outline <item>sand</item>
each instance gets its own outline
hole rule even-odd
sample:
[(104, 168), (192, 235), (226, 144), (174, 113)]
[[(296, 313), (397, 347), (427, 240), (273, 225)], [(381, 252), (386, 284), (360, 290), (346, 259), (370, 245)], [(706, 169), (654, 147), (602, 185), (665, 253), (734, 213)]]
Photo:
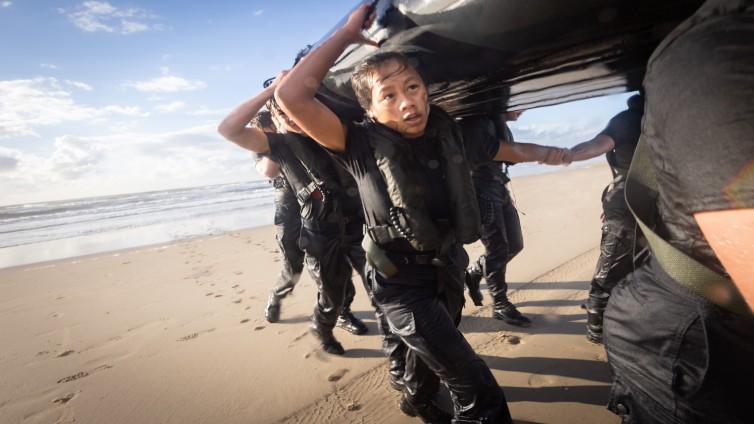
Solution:
[[(306, 273), (292, 295), (284, 299), (280, 323), (269, 324), (262, 313), (280, 266), (272, 225), (172, 243), (0, 270), (0, 423), (417, 423), (421, 420), (402, 415), (396, 406), (400, 395), (387, 384), (387, 368), (373, 314), (362, 286), (358, 283), (354, 312), (369, 325), (369, 333), (358, 337), (336, 328), (336, 335), (347, 350), (343, 358), (322, 353), (307, 329), (317, 290)], [(534, 322), (531, 328), (516, 328), (491, 318), (491, 305), (484, 285), (485, 305), (477, 308), (467, 301), (461, 328), (468, 340), (490, 367), (505, 392), (516, 423), (616, 423), (620, 421), (605, 409), (609, 391), (610, 374), (603, 347), (586, 342), (584, 304), (597, 256), (600, 233), (600, 193), (612, 176), (603, 164), (513, 179), (513, 187), (524, 230), (525, 249), (507, 269), (512, 299)], [(479, 242), (466, 246), (472, 259), (483, 251)], [(440, 403), (448, 408), (447, 392), (440, 392)]]

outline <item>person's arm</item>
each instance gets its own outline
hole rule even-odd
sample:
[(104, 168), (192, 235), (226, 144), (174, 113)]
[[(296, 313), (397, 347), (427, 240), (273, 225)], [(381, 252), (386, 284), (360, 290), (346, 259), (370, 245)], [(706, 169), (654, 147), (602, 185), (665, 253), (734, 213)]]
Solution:
[(550, 165), (557, 165), (562, 164), (566, 151), (560, 148), (549, 146), (545, 146), (529, 143), (523, 143), (500, 140), (498, 150), (493, 159), (496, 161), (506, 161), (519, 163), (524, 162), (532, 162), (536, 161)]
[(615, 148), (615, 142), (610, 136), (603, 134), (599, 134), (591, 140), (580, 143), (570, 148), (571, 158), (572, 161), (582, 161), (596, 157), (605, 153)]
[(280, 165), (276, 162), (266, 157), (262, 157), (256, 164), (255, 167), (257, 171), (261, 175), (271, 179), (275, 178), (279, 173), (280, 169)]
[(703, 212), (694, 214), (695, 219), (711, 247), (739, 290), (751, 310), (754, 311), (754, 252), (754, 209), (739, 209)]
[(281, 73), (272, 84), (256, 95), (242, 103), (229, 113), (221, 122), (218, 127), (218, 131), (223, 137), (245, 149), (258, 153), (265, 153), (269, 151), (269, 145), (267, 137), (265, 133), (259, 129), (248, 127), (248, 123), (273, 95), (278, 82), (281, 78), (283, 74)]
[(345, 24), (336, 30), (321, 44), (302, 59), (287, 75), (276, 90), (275, 96), (283, 111), (295, 121), (304, 132), (320, 144), (333, 151), (340, 152), (345, 151), (346, 128), (334, 112), (315, 98), (317, 90), (329, 69), (349, 45), (359, 43), (377, 46), (377, 43), (366, 39), (360, 31), (371, 26), (373, 15), (366, 19), (370, 4), (361, 4), (349, 17)]

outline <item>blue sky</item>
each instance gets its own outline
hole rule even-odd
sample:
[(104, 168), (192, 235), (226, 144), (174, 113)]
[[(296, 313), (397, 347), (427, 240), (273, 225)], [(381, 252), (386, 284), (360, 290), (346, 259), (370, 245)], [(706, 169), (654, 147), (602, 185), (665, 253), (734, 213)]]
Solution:
[[(358, 0), (295, 1), (291, 0), (217, 0), (212, 2), (134, 1), (0, 0), (0, 123), (0, 205), (15, 204), (261, 179), (254, 171), (251, 154), (222, 139), (216, 132), (217, 123), (234, 107), (260, 90), (262, 81), (291, 66), (298, 50), (319, 40), (357, 4)], [(566, 146), (588, 139), (602, 129), (611, 116), (625, 108), (626, 93), (596, 99), (527, 111), (513, 127), (517, 140)]]

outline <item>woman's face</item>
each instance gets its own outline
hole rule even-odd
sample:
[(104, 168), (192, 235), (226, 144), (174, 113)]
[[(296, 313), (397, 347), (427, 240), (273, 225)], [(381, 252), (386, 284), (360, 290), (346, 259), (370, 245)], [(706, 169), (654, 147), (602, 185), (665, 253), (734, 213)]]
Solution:
[(422, 136), (426, 127), (429, 109), (427, 89), (421, 77), (413, 67), (407, 67), (401, 70), (402, 65), (397, 60), (389, 60), (381, 65), (373, 75), (372, 96), (370, 107), (367, 112), (376, 121), (396, 131), (406, 138), (413, 138)]

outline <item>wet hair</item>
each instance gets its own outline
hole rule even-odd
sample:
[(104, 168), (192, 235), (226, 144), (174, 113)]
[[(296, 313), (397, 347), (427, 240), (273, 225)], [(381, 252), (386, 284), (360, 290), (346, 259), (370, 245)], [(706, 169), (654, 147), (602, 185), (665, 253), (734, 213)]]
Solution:
[(270, 111), (275, 113), (279, 115), (284, 114), (284, 113), (274, 97), (273, 95), (265, 104), (266, 108)]
[(272, 127), (274, 128), (276, 126), (272, 120), (271, 112), (268, 110), (262, 110), (257, 113), (250, 121), (250, 125), (254, 128), (261, 130)]
[(634, 109), (643, 112), (644, 108), (644, 99), (642, 95), (640, 94), (635, 94), (627, 99), (627, 105), (629, 109)]
[(389, 75), (387, 75), (382, 79), (386, 79), (400, 73), (409, 68), (416, 69), (411, 63), (411, 59), (399, 52), (380, 52), (368, 57), (360, 64), (355, 69), (351, 77), (351, 84), (360, 105), (365, 111), (370, 108), (372, 97), (372, 89), (374, 85), (372, 74), (378, 71), (381, 66), (389, 61), (394, 60), (399, 64), (399, 68)]

